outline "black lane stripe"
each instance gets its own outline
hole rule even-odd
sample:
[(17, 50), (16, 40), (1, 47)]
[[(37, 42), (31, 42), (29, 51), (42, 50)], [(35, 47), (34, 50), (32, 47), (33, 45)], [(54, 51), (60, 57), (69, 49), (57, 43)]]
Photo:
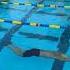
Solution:
[(69, 14), (61, 13), (51, 13), (43, 11), (39, 11), (34, 13), (43, 14), (51, 15), (58, 16), (69, 16)]
[[(69, 47), (70, 34), (70, 26), (68, 26), (64, 31), (62, 34), (61, 38), (60, 36), (60, 41), (57, 47), (59, 48), (58, 52), (64, 53), (64, 54), (68, 51)], [(52, 70), (63, 70), (64, 65), (65, 61), (63, 61), (55, 60), (52, 67)]]
[(24, 32), (19, 32), (20, 35), (23, 35), (27, 37), (28, 38), (32, 38), (41, 40), (45, 40), (58, 41), (59, 39), (59, 38), (52, 36), (43, 35), (30, 33)]

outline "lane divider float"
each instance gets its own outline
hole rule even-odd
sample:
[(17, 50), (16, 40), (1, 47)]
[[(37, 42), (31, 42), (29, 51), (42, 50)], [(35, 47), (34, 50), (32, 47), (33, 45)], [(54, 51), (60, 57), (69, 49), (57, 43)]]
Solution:
[(62, 3), (66, 2), (70, 2), (70, 0), (48, 0), (45, 2), (64, 2)]
[(11, 4), (15, 6), (25, 5), (26, 6), (35, 6), (39, 8), (49, 7), (50, 8), (59, 8), (70, 9), (70, 5), (59, 6), (54, 4), (48, 4), (50, 5), (44, 4), (36, 4), (28, 3), (24, 3), (14, 2), (16, 3), (8, 2), (0, 2), (2, 4)]
[(60, 25), (55, 23), (56, 24), (51, 23), (53, 24), (43, 24), (32, 22), (27, 22), (27, 23), (17, 20), (8, 20), (1, 18), (0, 19), (0, 23), (4, 23), (5, 22), (18, 25), (22, 25), (20, 24), (26, 25), (38, 27), (47, 27), (53, 29), (65, 29), (66, 27)]

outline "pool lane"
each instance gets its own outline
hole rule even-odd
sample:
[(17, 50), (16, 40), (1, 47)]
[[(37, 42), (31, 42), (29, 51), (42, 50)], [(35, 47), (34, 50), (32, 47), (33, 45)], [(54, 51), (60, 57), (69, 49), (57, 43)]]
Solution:
[[(20, 30), (16, 32), (12, 37), (11, 42), (19, 47), (21, 47), (23, 49), (39, 48), (41, 49), (48, 50), (53, 50), (57, 51), (58, 49), (57, 45), (58, 45), (60, 40), (59, 40), (55, 42), (54, 42), (47, 40), (40, 40), (36, 38), (32, 39), (34, 38), (28, 38), (24, 35), (28, 35), (29, 32), (30, 33), (32, 34), (29, 34), (30, 37), (35, 36), (39, 38), (40, 38), (41, 35), (41, 39), (43, 36), (49, 35), (47, 36), (52, 36), (60, 38), (61, 37), (63, 32), (64, 32), (64, 29), (52, 29), (40, 27), (27, 26), (23, 26), (19, 29)], [(11, 69), (15, 70), (16, 69), (21, 70), (19, 69), (24, 70), (22, 69), (29, 70), (27, 69), (32, 70), (44, 70), (48, 69), (46, 70), (51, 70), (52, 66), (52, 64), (53, 64), (55, 60), (54, 59), (46, 58), (48, 59), (40, 58), (33, 57), (29, 58), (22, 58), (18, 56), (15, 56), (15, 54), (7, 48), (4, 48), (0, 54), (1, 54), (0, 59), (0, 69), (3, 70), (10, 70), (8, 69), (13, 70)], [(69, 23), (65, 18), (65, 17), (62, 18), (58, 16), (56, 19), (56, 16), (47, 15), (45, 16), (32, 13), (32, 14), (29, 18), (28, 20), (27, 18), (27, 22), (35, 22), (45, 24), (49, 24), (54, 23), (59, 24), (64, 26), (68, 26), (69, 24)], [(22, 12), (24, 13), (16, 11), (12, 10), (8, 10), (2, 9), (3, 11), (1, 16), (0, 16), (1, 18), (10, 19), (21, 20), (21, 18), (22, 18), (27, 14), (24, 14), (29, 12), (28, 11), (26, 12)], [(5, 23), (1, 25), (9, 29), (14, 26), (13, 24)], [(69, 62), (65, 62), (65, 67), (64, 69), (62, 68), (63, 70), (67, 69), (68, 69), (68, 67), (70, 64)], [(5, 32), (3, 32), (1, 30), (0, 35), (2, 36), (1, 39), (2, 39), (7, 31)], [(22, 32), (26, 34), (22, 35), (21, 35), (18, 33), (22, 31)], [(36, 36), (37, 34), (40, 35), (40, 36)], [(19, 16), (16, 14), (20, 14)], [(3, 35), (2, 33), (3, 33), (5, 34)], [(55, 68), (54, 65), (53, 68)], [(53, 43), (53, 47), (52, 45)], [(6, 11), (8, 12), (5, 12)], [(66, 20), (63, 20), (64, 19)]]
[[(11, 28), (5, 35), (1, 40), (0, 43), (0, 51), (3, 47), (1, 46), (8, 46), (8, 45), (13, 43), (10, 42), (12, 35), (13, 37), (13, 34), (17, 32), (23, 25), (24, 24), (19, 24), (21, 25), (16, 25)], [(25, 22), (26, 20), (27, 22), (27, 20), (31, 15), (33, 11), (39, 9), (37, 7), (33, 7), (23, 18), (24, 19), (20, 19)], [(42, 3), (44, 1), (42, 0), (40, 1), (38, 1), (38, 3)], [(6, 42), (6, 40), (7, 40), (7, 41)]]

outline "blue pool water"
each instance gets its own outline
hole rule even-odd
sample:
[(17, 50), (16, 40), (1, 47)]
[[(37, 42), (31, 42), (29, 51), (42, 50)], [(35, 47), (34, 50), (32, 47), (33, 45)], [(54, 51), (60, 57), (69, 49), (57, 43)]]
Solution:
[[(12, 43), (18, 47), (19, 47), (26, 50), (33, 48), (36, 48), (45, 50), (49, 50), (58, 51), (59, 48), (57, 47), (59, 43), (59, 41), (61, 36), (64, 31), (64, 29), (53, 29), (44, 27), (40, 27), (26, 26), (23, 25), (12, 37), (11, 40)], [(23, 6), (6, 5), (1, 5), (0, 10), (0, 18), (3, 18), (7, 20), (22, 20), (23, 22), (34, 22), (42, 24), (58, 24), (62, 26), (66, 27), (70, 25), (70, 20), (67, 20), (67, 19), (70, 15), (70, 9), (68, 10), (69, 9), (58, 8), (54, 9), (50, 8), (44, 8), (40, 9), (40, 8), (36, 10), (36, 12), (39, 11), (44, 11), (52, 13), (60, 13), (58, 12), (62, 13), (69, 14), (68, 16), (58, 16), (45, 14), (41, 14), (33, 12), (32, 12), (31, 16), (28, 16), (30, 17), (25, 20), (27, 21), (24, 21), (23, 17), (24, 19), (25, 17), (33, 7), (34, 6), (25, 6), (21, 5)], [(55, 68), (57, 67), (54, 66), (54, 62), (56, 61), (55, 59), (47, 58), (37, 57), (33, 57), (25, 58), (18, 56), (11, 51), (13, 50), (8, 49), (10, 48), (4, 47), (0, 53), (0, 70), (17, 70), (15, 69), (20, 70), (56, 70)], [(41, 40), (37, 38), (29, 38), (25, 35), (18, 34), (20, 33), (18, 32), (30, 33), (44, 35), (58, 37), (59, 39), (58, 41), (54, 41), (46, 39), (41, 39)], [(0, 26), (2, 26), (7, 29), (9, 30), (2, 31), (0, 29), (0, 39), (2, 39), (8, 31), (14, 26), (16, 25), (13, 24), (9, 24), (11, 23), (3, 22), (5, 23), (0, 23)], [(69, 68), (70, 66), (70, 62), (64, 62), (64, 66), (63, 67), (59, 66), (61, 64), (58, 64), (57, 69), (58, 70), (70, 70)], [(58, 2), (54, 2), (48, 1), (50, 2), (45, 1), (44, 3), (49, 4), (54, 4), (54, 3), (58, 5), (67, 5), (70, 3)], [(30, 1), (28, 0), (17, 0), (19, 1), (12, 0), (14, 1), (9, 1), (14, 3), (16, 2), (20, 2), (22, 3)], [(66, 51), (66, 55), (70, 56), (70, 48), (69, 48), (67, 52)], [(12, 9), (8, 9), (2, 8), (2, 6), (5, 7), (15, 8), (14, 10)], [(34, 0), (29, 0), (33, 3), (36, 3), (36, 1)], [(68, 48), (69, 47), (70, 47), (70, 43), (69, 44)], [(24, 11), (19, 11), (22, 10)]]

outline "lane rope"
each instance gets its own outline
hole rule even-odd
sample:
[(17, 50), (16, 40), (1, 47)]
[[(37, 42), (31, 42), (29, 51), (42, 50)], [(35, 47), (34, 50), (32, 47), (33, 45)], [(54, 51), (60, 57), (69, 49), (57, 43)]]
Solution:
[(53, 24), (42, 24), (34, 22), (30, 22), (24, 23), (26, 22), (23, 23), (22, 21), (18, 20), (8, 20), (1, 18), (0, 19), (0, 23), (4, 23), (5, 22), (14, 24), (19, 25), (24, 24), (22, 25), (26, 25), (38, 27), (47, 27), (53, 29), (65, 29), (66, 27), (60, 25), (55, 23), (56, 24), (51, 23)]
[(24, 3), (14, 2), (16, 3), (8, 2), (0, 2), (2, 4), (6, 4), (4, 5), (11, 4), (14, 6), (18, 6), (22, 5), (27, 6), (35, 6), (39, 8), (46, 8), (44, 7), (53, 8), (59, 8), (70, 9), (70, 5), (59, 6), (54, 4), (47, 4), (49, 5), (45, 4), (36, 4), (28, 3)]
[(47, 0), (47, 2), (70, 2), (70, 0)]

